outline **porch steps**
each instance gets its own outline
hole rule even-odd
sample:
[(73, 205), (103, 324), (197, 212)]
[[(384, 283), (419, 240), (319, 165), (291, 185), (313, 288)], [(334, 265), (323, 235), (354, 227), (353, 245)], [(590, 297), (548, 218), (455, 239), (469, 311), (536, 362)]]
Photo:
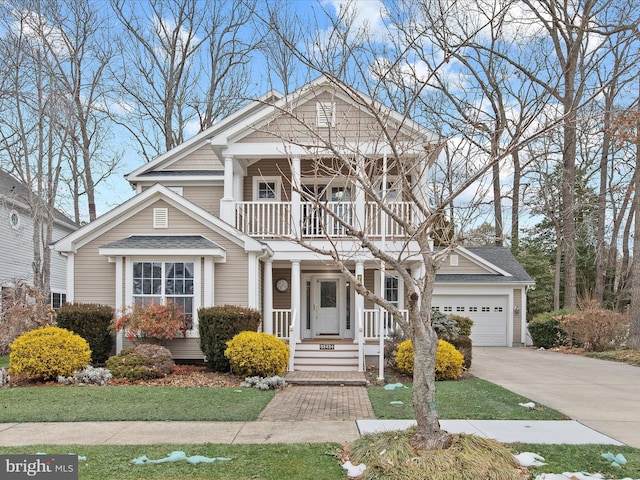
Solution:
[(368, 383), (363, 372), (351, 371), (295, 371), (286, 373), (285, 378), (287, 384), (307, 386), (366, 386)]
[(294, 364), (294, 371), (333, 372), (358, 372), (358, 345), (350, 341), (335, 341), (323, 340), (321, 341), (304, 341), (296, 345)]

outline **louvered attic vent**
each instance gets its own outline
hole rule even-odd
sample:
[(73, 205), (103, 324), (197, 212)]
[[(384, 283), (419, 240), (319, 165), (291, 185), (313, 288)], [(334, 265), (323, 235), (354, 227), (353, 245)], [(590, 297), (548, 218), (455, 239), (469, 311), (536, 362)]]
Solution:
[(153, 213), (153, 228), (160, 229), (164, 229), (168, 228), (168, 208), (154, 208)]
[(335, 104), (326, 102), (320, 102), (316, 104), (317, 112), (317, 127), (329, 127), (334, 125), (335, 121)]

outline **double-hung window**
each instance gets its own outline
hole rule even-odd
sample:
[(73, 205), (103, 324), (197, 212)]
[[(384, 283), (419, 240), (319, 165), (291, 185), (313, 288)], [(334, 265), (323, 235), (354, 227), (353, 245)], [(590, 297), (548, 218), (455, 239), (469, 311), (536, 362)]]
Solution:
[(191, 329), (193, 317), (194, 295), (194, 262), (153, 262), (145, 261), (143, 262), (133, 262), (133, 301), (134, 305), (174, 304), (184, 313), (187, 323)]

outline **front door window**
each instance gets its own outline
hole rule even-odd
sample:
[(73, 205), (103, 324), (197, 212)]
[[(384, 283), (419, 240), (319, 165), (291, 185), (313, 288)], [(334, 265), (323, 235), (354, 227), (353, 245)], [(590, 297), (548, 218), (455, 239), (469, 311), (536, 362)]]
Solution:
[(322, 279), (317, 281), (316, 290), (316, 294), (318, 302), (316, 305), (316, 326), (317, 334), (322, 335), (340, 335), (340, 320), (338, 288), (339, 288), (339, 279)]

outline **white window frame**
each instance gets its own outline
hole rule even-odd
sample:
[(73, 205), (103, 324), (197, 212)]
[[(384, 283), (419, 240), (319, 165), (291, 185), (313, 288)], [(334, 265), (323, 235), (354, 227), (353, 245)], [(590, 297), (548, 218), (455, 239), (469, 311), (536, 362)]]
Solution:
[[(282, 181), (281, 177), (273, 176), (265, 177), (259, 176), (253, 178), (253, 201), (272, 202), (277, 202), (281, 201)], [(272, 183), (271, 182), (275, 183), (274, 190), (275, 198), (260, 198), (260, 184)]]
[(385, 200), (388, 202), (402, 202), (402, 193), (401, 189), (393, 188), (394, 185), (398, 185), (399, 176), (395, 175), (387, 175), (386, 188), (383, 184), (383, 178), (384, 177), (380, 176), (378, 182), (378, 198), (382, 199), (386, 192), (386, 196)]
[(198, 330), (197, 311), (201, 304), (202, 280), (202, 261), (201, 257), (191, 257), (137, 256), (135, 257), (127, 257), (126, 263), (125, 286), (125, 305), (130, 306), (134, 306), (134, 297), (143, 296), (134, 294), (133, 289), (133, 264), (140, 262), (161, 263), (162, 267), (161, 282), (161, 294), (154, 297), (160, 298), (162, 305), (166, 304), (166, 296), (170, 297), (175, 295), (166, 295), (165, 288), (166, 275), (165, 274), (165, 263), (192, 263), (194, 271), (193, 275), (194, 289), (192, 299), (192, 328), (186, 332), (188, 337), (198, 337)]

